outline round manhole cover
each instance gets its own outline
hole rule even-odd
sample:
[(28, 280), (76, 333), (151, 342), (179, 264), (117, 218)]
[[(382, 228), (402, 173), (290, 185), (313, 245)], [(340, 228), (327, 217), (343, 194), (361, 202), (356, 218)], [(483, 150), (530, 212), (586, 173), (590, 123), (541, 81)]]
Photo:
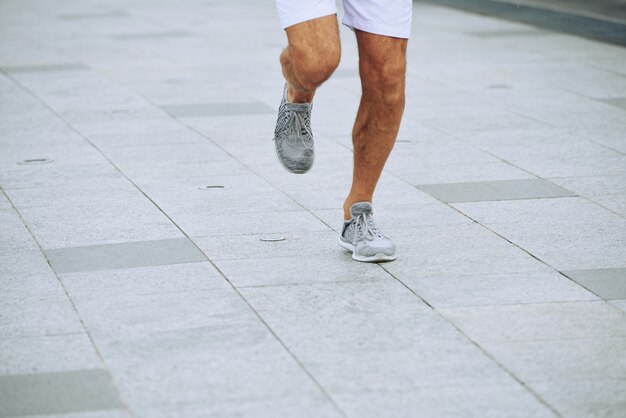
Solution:
[(19, 165), (28, 165), (47, 164), (51, 163), (55, 160), (44, 158), (35, 158), (33, 159), (26, 159), (18, 162)]

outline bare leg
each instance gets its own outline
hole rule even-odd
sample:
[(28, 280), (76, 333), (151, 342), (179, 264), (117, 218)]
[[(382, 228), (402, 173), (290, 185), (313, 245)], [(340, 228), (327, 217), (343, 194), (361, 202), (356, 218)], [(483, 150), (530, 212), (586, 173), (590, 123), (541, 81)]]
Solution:
[(407, 40), (372, 34), (356, 30), (359, 52), (359, 68), (362, 86), (362, 97), (353, 131), (354, 163), (352, 187), (344, 203), (344, 219), (349, 220), (351, 216), (349, 210), (353, 203), (363, 201), (371, 202), (375, 188), (388, 157), (395, 143), (404, 109), (405, 99), (404, 95), (406, 66), (406, 52)]
[(283, 74), (287, 82), (288, 88), (288, 101), (293, 102), (311, 102), (317, 88), (330, 77), (339, 63), (341, 53), (337, 18), (335, 14), (303, 22), (289, 27), (285, 29), (288, 39), (288, 45), (281, 54), (280, 59)]

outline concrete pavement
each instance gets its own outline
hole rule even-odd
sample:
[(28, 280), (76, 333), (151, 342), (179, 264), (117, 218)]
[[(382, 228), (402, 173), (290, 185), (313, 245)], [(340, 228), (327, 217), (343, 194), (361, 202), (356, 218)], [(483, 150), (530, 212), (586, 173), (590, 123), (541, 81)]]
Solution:
[(356, 263), (335, 243), (351, 172), (350, 132), (359, 98), (356, 46), (352, 32), (342, 28), (343, 56), (339, 71), (317, 94), (313, 117), (318, 160), (310, 174), (289, 176), (276, 161), (271, 141), (282, 84), (277, 57), (285, 42), (272, 1), (34, 1), (0, 0), (0, 417), (34, 416), (59, 417), (622, 417), (626, 407), (626, 50), (615, 46), (432, 5), (416, 4), (410, 45), (406, 112), (399, 139), (374, 199), (375, 214), (384, 231), (399, 245), (399, 260), (381, 265)]

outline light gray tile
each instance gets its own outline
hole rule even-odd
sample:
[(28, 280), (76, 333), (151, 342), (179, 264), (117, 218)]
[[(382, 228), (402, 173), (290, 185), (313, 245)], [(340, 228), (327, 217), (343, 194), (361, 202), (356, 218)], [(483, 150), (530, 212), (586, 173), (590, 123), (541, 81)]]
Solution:
[(612, 269), (578, 270), (562, 272), (564, 274), (591, 291), (606, 300), (621, 299), (626, 299), (626, 268), (614, 268)]
[(409, 388), (476, 382), (505, 382), (510, 378), (468, 341), (452, 326), (435, 313), (397, 281), (384, 281), (245, 288), (240, 289), (250, 303), (327, 390), (333, 393), (339, 393), (381, 390), (405, 390)]
[(2, 285), (2, 302), (0, 306), (0, 335), (4, 338), (12, 338), (79, 333), (84, 331), (76, 314), (62, 287), (54, 275), (42, 254), (38, 251), (23, 251), (6, 255), (0, 255), (0, 281)]
[(182, 31), (164, 31), (158, 32), (129, 33), (111, 35), (111, 39), (122, 40), (143, 40), (158, 39), (156, 40), (165, 39), (174, 39), (191, 37), (193, 35), (188, 32)]
[(279, 257), (310, 256), (319, 256), (324, 255), (331, 256), (339, 252), (337, 232), (331, 231), (320, 231), (320, 232), (269, 234), (260, 234), (194, 238), (194, 241), (211, 260), (261, 259)]
[(626, 317), (613, 307), (605, 302), (601, 301), (588, 301), (586, 302), (575, 302), (478, 307), (449, 309), (443, 309), (439, 311), (471, 338), (481, 343), (497, 341), (556, 340), (561, 339), (626, 337)]
[(215, 404), (256, 399), (319, 398), (321, 393), (298, 364), (253, 314), (249, 309), (235, 311), (223, 310), (225, 304), (220, 302), (220, 306), (214, 306), (212, 316), (207, 308), (204, 325), (191, 328), (137, 334), (131, 337), (112, 334), (108, 337), (97, 336), (98, 344), (116, 381), (132, 408), (141, 411), (152, 410), (171, 411), (185, 406)]
[(278, 286), (240, 288), (242, 293), (254, 308), (281, 337), (288, 346), (300, 353), (309, 352), (313, 355), (316, 349), (323, 349), (329, 352), (342, 351), (369, 351), (376, 352), (407, 349), (421, 342), (425, 334), (434, 339), (460, 341), (461, 335), (411, 292), (394, 279), (384, 280)]
[(598, 379), (596, 380), (566, 380), (539, 382), (531, 383), (530, 388), (552, 406), (563, 416), (574, 418), (596, 417), (617, 418), (621, 417), (626, 407), (626, 379)]
[(451, 418), (455, 417), (478, 418), (496, 418), (505, 416), (513, 418), (538, 417), (544, 418), (556, 416), (527, 391), (519, 385), (512, 382), (507, 384), (480, 384), (457, 386), (420, 388), (419, 390), (375, 391), (352, 394), (339, 394), (334, 397), (342, 409), (350, 416), (366, 418), (375, 418), (383, 416), (392, 416), (400, 418), (431, 417)]
[(8, 255), (12, 253), (23, 251), (36, 251), (38, 248), (36, 243), (25, 226), (22, 222), (17, 213), (12, 209), (0, 209), (0, 255)]
[(242, 324), (254, 324), (258, 320), (232, 288), (212, 288), (205, 290), (156, 291), (151, 292), (143, 286), (133, 289), (124, 294), (110, 290), (101, 297), (93, 293), (99, 288), (97, 283), (91, 286), (83, 280), (65, 280), (65, 285), (85, 326), (96, 339), (116, 336), (133, 337), (167, 331), (186, 330), (192, 331), (199, 328), (219, 328), (238, 327)]
[(464, 140), (491, 154), (522, 167), (538, 160), (551, 160), (555, 161), (564, 160), (589, 159), (612, 157), (617, 155), (615, 151), (593, 142), (584, 136), (563, 128), (545, 128), (529, 130), (524, 129), (518, 130), (513, 129), (497, 132), (481, 132), (466, 136)]
[(110, 163), (100, 164), (57, 164), (59, 163), (36, 166), (16, 166), (5, 169), (0, 169), (0, 179), (5, 189), (13, 189), (37, 187), (40, 188), (54, 188), (58, 189), (73, 184), (81, 184), (100, 185), (104, 187), (112, 182), (118, 181), (123, 179), (122, 174), (114, 167)]
[(624, 300), (618, 300), (610, 301), (611, 304), (617, 307), (623, 311), (626, 312), (626, 299)]
[[(243, 213), (296, 211), (303, 208), (257, 175), (237, 175), (231, 176), (198, 177), (173, 179), (143, 180), (139, 182), (139, 187), (165, 212), (175, 219), (179, 216), (192, 216), (199, 221), (203, 219), (209, 220), (215, 214), (232, 214)], [(215, 188), (205, 188), (209, 186), (219, 186)]]
[(505, 180), (517, 180), (525, 178), (536, 178), (527, 172), (504, 161), (473, 163), (462, 163), (451, 165), (445, 165), (439, 164), (435, 160), (428, 163), (417, 165), (405, 165), (401, 167), (395, 167), (390, 163), (388, 170), (411, 184), (432, 184), (466, 182), (475, 182)]
[(161, 106), (165, 111), (177, 118), (188, 117), (221, 116), (228, 115), (244, 115), (267, 114), (272, 114), (276, 111), (265, 104), (258, 102), (244, 102), (242, 103), (214, 103), (206, 104), (184, 105), (179, 105)]
[(337, 245), (337, 252), (332, 255), (315, 256), (311, 255), (292, 257), (280, 257), (260, 259), (216, 260), (215, 263), (232, 284), (238, 287), (253, 286), (262, 286), (282, 284), (315, 283), (323, 282), (366, 281), (389, 280), (389, 275), (374, 264), (355, 263), (351, 256)]
[(46, 254), (53, 269), (59, 273), (101, 270), (136, 267), (186, 263), (206, 261), (206, 257), (192, 242), (185, 238), (133, 242), (81, 247), (58, 248), (46, 250)]
[(480, 201), (509, 200), (563, 197), (577, 196), (575, 194), (543, 179), (521, 179), (519, 180), (506, 180), (483, 182), (453, 183), (449, 184), (433, 184), (417, 185), (418, 189), (424, 191), (442, 201), (447, 203)]
[(129, 15), (123, 11), (114, 11), (108, 12), (102, 11), (104, 12), (83, 13), (79, 13), (65, 14), (59, 15), (59, 18), (63, 20), (81, 20), (85, 19), (89, 20), (93, 19), (112, 18), (125, 17)]
[(298, 233), (328, 231), (328, 227), (309, 212), (299, 210), (297, 211), (268, 212), (224, 213), (212, 214), (208, 223), (207, 217), (190, 211), (172, 214), (172, 217), (176, 222), (190, 237), (206, 237), (232, 235)]
[(499, 342), (489, 342), (481, 344), (488, 352), (516, 376), (530, 386), (534, 382), (544, 382), (554, 380), (576, 381), (597, 379), (622, 380), (626, 379), (626, 338), (613, 338), (601, 337), (594, 338)]
[(285, 417), (318, 418), (338, 418), (343, 416), (329, 400), (320, 395), (316, 396), (311, 396), (253, 399), (244, 399), (215, 401), (202, 401), (181, 405), (148, 407), (144, 409), (146, 416), (160, 415), (183, 416), (187, 418), (201, 418), (209, 416), (232, 417), (274, 418), (278, 416)]
[(485, 225), (558, 270), (576, 270), (623, 267), (623, 261), (626, 257), (626, 221), (621, 217), (593, 203), (581, 198), (561, 198), (557, 199), (533, 199), (513, 201), (458, 203), (452, 205), (480, 223)]
[(385, 264), (384, 268), (400, 279), (419, 277), (457, 276), (541, 272), (550, 271), (551, 269), (528, 254), (480, 225), (473, 223), (469, 224), (456, 224), (397, 229), (388, 229), (384, 232), (398, 246), (398, 259), (392, 263)]
[(82, 369), (95, 369), (102, 366), (101, 362), (87, 335), (83, 333), (35, 337), (11, 338), (0, 339), (0, 375), (12, 375), (57, 372)]
[(437, 308), (472, 306), (540, 303), (574, 301), (597, 300), (597, 296), (574, 283), (556, 272), (539, 272), (499, 274), (491, 275), (463, 275), (424, 277), (412, 277), (408, 274), (402, 277), (402, 281), (433, 306)]
[(3, 399), (0, 403), (0, 416), (4, 417), (43, 414), (67, 413), (92, 410), (115, 409), (123, 408), (116, 391), (112, 384), (109, 374), (103, 370), (92, 369), (65, 372), (25, 375), (0, 376), (0, 393)]
[(81, 295), (96, 294), (103, 298), (117, 299), (128, 295), (141, 296), (146, 296), (171, 293), (196, 291), (201, 292), (216, 289), (230, 288), (229, 284), (209, 262), (195, 262), (197, 263), (177, 264), (109, 270), (71, 273), (60, 274), (60, 278), (64, 285), (73, 292)]
[(121, 147), (112, 146), (106, 147), (106, 156), (123, 169), (137, 167), (152, 166), (156, 173), (162, 167), (166, 168), (175, 165), (184, 165), (190, 163), (202, 163), (210, 165), (214, 162), (223, 162), (231, 159), (226, 153), (217, 146), (209, 141), (205, 140), (201, 141), (178, 143), (170, 143)]

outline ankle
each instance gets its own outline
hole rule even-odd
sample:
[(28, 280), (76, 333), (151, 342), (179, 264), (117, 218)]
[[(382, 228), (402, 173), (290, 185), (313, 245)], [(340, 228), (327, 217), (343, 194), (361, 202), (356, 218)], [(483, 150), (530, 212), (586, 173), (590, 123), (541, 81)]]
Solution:
[(349, 221), (352, 217), (350, 210), (351, 206), (356, 203), (361, 202), (368, 202), (371, 204), (372, 199), (370, 198), (362, 197), (364, 198), (354, 198), (348, 197), (344, 203), (343, 208), (344, 216), (344, 220)]

